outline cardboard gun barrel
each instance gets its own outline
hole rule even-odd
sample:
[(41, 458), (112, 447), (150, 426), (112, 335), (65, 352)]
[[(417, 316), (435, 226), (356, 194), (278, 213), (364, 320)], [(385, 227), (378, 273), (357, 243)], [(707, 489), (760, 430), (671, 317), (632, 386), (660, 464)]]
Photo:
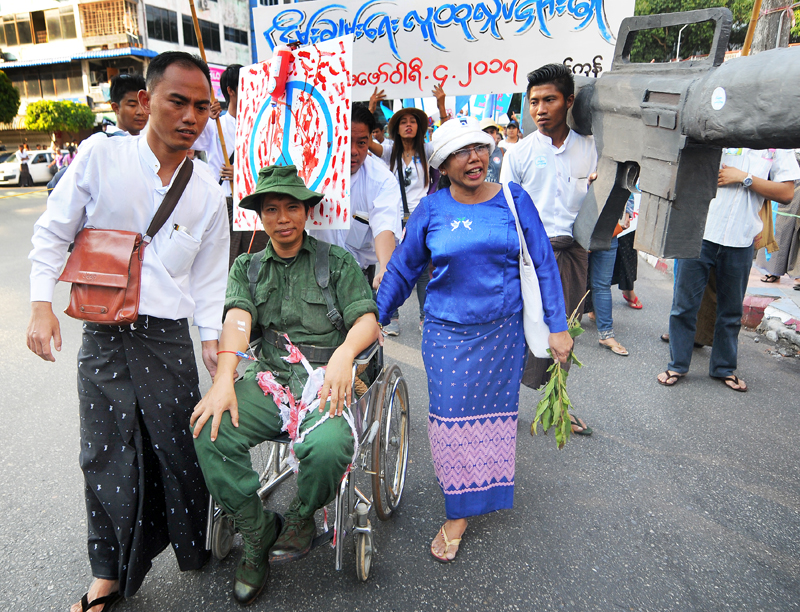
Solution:
[[(635, 247), (656, 256), (685, 258), (699, 256), (709, 203), (715, 196), (722, 147), (775, 148), (800, 147), (800, 122), (794, 109), (800, 96), (800, 49), (779, 49), (723, 63), (732, 20), (729, 10), (720, 8), (631, 18), (622, 22), (612, 69), (598, 79), (576, 78), (576, 98), (570, 118), (573, 129), (582, 134), (593, 134), (598, 153), (598, 178), (591, 186), (574, 226), (574, 236), (587, 250), (609, 249), (613, 229), (638, 178), (642, 194)], [(637, 31), (649, 29), (710, 21), (717, 25), (710, 55), (700, 60), (658, 64), (638, 64), (630, 62), (630, 51)]]
[(755, 149), (779, 148), (788, 149), (800, 147), (800, 47), (768, 50), (753, 56), (737, 58), (726, 62), (692, 87), (688, 95), (682, 120), (682, 132), (695, 142), (717, 147), (745, 147)]

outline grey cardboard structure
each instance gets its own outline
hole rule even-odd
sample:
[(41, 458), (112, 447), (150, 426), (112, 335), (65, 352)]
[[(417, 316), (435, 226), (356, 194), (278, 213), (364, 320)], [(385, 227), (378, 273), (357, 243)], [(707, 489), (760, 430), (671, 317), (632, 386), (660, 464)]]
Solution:
[[(722, 147), (746, 147), (756, 149), (800, 147), (800, 48), (777, 49), (723, 63), (732, 24), (731, 12), (723, 8), (629, 18), (622, 22), (611, 70), (596, 78), (576, 77), (576, 97), (569, 123), (578, 133), (594, 135), (598, 153), (598, 178), (590, 188), (574, 227), (574, 238), (588, 250), (609, 249), (613, 230), (638, 179), (642, 195), (635, 248), (656, 256), (670, 258), (691, 258), (699, 255), (709, 203), (715, 196)], [(711, 21), (716, 27), (710, 55), (704, 59), (670, 63), (639, 64), (630, 62), (630, 53), (637, 31)]]

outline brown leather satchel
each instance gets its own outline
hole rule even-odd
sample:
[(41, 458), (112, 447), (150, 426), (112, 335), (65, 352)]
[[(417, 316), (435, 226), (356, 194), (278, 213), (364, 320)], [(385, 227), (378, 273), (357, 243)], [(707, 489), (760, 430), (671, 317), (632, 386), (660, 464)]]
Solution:
[(145, 247), (164, 224), (172, 213), (192, 175), (193, 165), (188, 159), (182, 166), (143, 238), (142, 234), (129, 231), (106, 229), (84, 228), (76, 235), (72, 252), (58, 281), (71, 282), (70, 303), (64, 312), (74, 318), (96, 323), (122, 325), (134, 323), (137, 319), (140, 296), (140, 280)]

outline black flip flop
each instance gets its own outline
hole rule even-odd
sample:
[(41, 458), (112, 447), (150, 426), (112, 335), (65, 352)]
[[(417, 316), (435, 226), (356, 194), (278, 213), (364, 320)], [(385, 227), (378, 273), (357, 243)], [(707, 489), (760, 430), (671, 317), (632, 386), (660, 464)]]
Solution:
[(592, 436), (593, 430), (587, 425), (581, 425), (578, 419), (580, 418), (575, 415), (571, 414), (570, 415), (571, 426), (572, 425), (582, 428), (582, 431), (578, 432), (572, 431), (572, 433), (576, 435), (587, 436)]
[(766, 283), (774, 283), (778, 281), (779, 281), (780, 277), (770, 274), (766, 275), (760, 279), (761, 282)]
[(82, 596), (80, 603), (82, 612), (86, 612), (99, 605), (104, 605), (102, 612), (110, 612), (117, 603), (123, 599), (122, 595), (118, 592), (97, 598), (90, 602), (88, 600), (88, 592)]
[(733, 374), (725, 377), (711, 377), (720, 381), (728, 388), (734, 391), (739, 392), (748, 392), (748, 387), (742, 388), (734, 388), (727, 384), (728, 381), (732, 382), (737, 385), (741, 385), (741, 382), (736, 375)]
[[(665, 370), (664, 374), (668, 375), (666, 381), (662, 381), (657, 378), (657, 382), (663, 386), (671, 387), (675, 385), (679, 380), (685, 376), (681, 374), (670, 374), (669, 370)], [(676, 379), (672, 382), (668, 382), (672, 379)]]

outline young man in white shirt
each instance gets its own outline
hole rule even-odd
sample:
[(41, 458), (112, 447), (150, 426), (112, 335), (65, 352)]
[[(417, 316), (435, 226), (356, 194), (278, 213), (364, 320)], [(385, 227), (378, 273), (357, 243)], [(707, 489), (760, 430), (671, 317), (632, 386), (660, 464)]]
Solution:
[[(198, 137), (193, 147), (196, 150), (206, 151), (208, 158), (208, 168), (221, 185), (227, 199), (228, 213), (230, 228), (230, 241), (229, 268), (241, 253), (262, 251), (266, 246), (268, 238), (259, 221), (255, 231), (233, 231), (233, 202), (232, 195), (233, 165), (235, 158), (236, 132), (236, 122), (238, 103), (239, 70), (243, 67), (238, 64), (232, 64), (220, 75), (220, 87), (227, 104), (227, 112), (220, 115), (220, 104), (215, 101), (211, 106), (210, 119), (202, 133)], [(219, 118), (228, 158), (226, 159), (223, 153), (216, 121), (217, 116)]]
[(146, 126), (148, 117), (138, 98), (138, 91), (146, 89), (145, 79), (140, 75), (133, 73), (117, 75), (111, 79), (110, 92), (111, 107), (117, 119), (117, 126), (109, 125), (106, 129), (106, 134), (111, 134), (123, 132), (127, 134), (137, 136)]
[(738, 339), (743, 311), (743, 302), (753, 261), (753, 240), (763, 227), (759, 213), (765, 199), (785, 204), (791, 201), (794, 193), (794, 180), (800, 179), (800, 169), (792, 151), (780, 150), (753, 150), (745, 148), (724, 148), (719, 173), (717, 196), (710, 202), (700, 258), (681, 260), (676, 273), (672, 308), (670, 314), (669, 337), (671, 358), (666, 371), (657, 376), (658, 383), (667, 386), (673, 386), (687, 373), (690, 365), (699, 309), (711, 267), (715, 267), (717, 296), (716, 316), (709, 374), (734, 391), (747, 392), (747, 384), (734, 374), (738, 361)]
[[(573, 238), (573, 226), (596, 170), (597, 156), (593, 137), (580, 135), (570, 129), (566, 121), (567, 113), (574, 103), (574, 82), (572, 72), (561, 64), (548, 64), (528, 74), (527, 98), (531, 115), (539, 130), (525, 138), (505, 155), (500, 174), (500, 183), (516, 182), (524, 188), (534, 201), (555, 254), (563, 287), (567, 317), (579, 306), (587, 288), (588, 254)], [(553, 360), (536, 358), (530, 353), (522, 383), (537, 389), (549, 379), (547, 369)], [(592, 432), (581, 420), (573, 416), (573, 432), (583, 436)]]
[[(216, 371), (217, 349), (227, 277), (228, 226), (223, 192), (206, 171), (194, 171), (171, 216), (144, 250), (137, 323), (122, 326), (85, 323), (78, 359), (78, 386), (81, 439), (80, 465), (84, 473), (90, 562), (95, 580), (81, 602), (72, 606), (71, 612), (104, 609), (137, 592), (155, 556), (171, 542), (181, 570), (200, 569), (208, 559), (205, 543), (207, 492), (196, 458), (188, 419), (199, 398), (198, 377), (188, 318), (199, 328), (203, 361), (213, 378)], [(31, 280), (32, 315), (27, 333), (28, 347), (45, 361), (55, 361), (50, 344), (59, 352), (62, 346), (60, 324), (52, 309), (53, 291), (67, 255), (68, 246), (84, 226), (144, 233), (183, 164), (190, 164), (185, 155), (208, 119), (211, 87), (208, 66), (197, 57), (181, 52), (168, 52), (153, 59), (147, 72), (147, 91), (139, 91), (139, 100), (150, 118), (150, 127), (143, 138), (101, 138), (78, 156), (50, 196), (46, 211), (34, 226)]]
[(385, 164), (379, 158), (369, 155), (369, 144), (374, 126), (374, 116), (365, 106), (357, 104), (353, 106), (351, 118), (351, 163), (350, 208), (351, 224), (349, 230), (313, 230), (309, 233), (316, 238), (344, 248), (354, 256), (374, 290), (378, 288), (395, 247), (402, 237), (402, 201), (398, 181)]

